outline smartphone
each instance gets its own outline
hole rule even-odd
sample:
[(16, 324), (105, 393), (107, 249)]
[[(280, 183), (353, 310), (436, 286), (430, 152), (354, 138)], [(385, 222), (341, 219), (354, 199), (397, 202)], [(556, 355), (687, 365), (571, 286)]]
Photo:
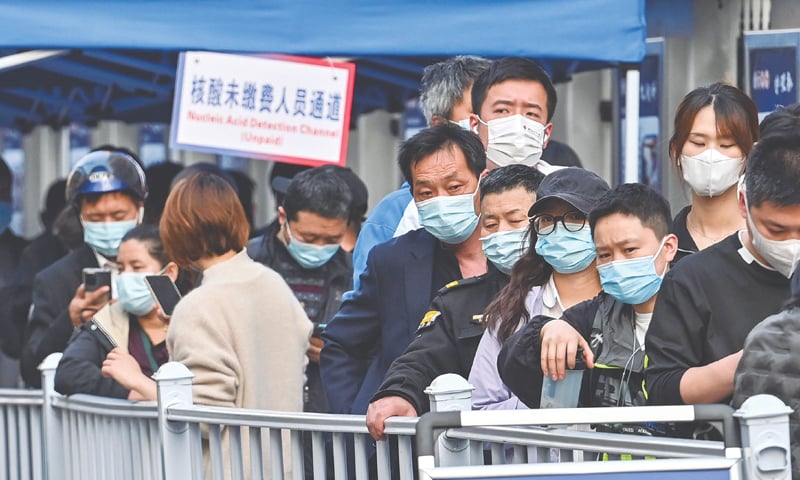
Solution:
[(327, 324), (325, 323), (318, 323), (314, 325), (314, 328), (312, 333), (312, 337), (316, 337), (319, 338), (327, 326)]
[(167, 316), (171, 316), (175, 307), (181, 298), (181, 294), (171, 279), (165, 275), (147, 275), (145, 280), (152, 295), (159, 307), (162, 313)]
[(110, 299), (112, 285), (111, 276), (111, 271), (103, 268), (84, 268), (82, 271), (84, 288), (86, 292), (92, 292), (97, 290), (104, 286), (108, 286), (109, 297)]

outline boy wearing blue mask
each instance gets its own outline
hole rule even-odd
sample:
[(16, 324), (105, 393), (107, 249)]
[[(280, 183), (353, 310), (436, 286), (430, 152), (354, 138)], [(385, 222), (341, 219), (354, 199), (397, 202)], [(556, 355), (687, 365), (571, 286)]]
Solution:
[[(75, 328), (90, 320), (94, 314), (107, 304), (109, 288), (105, 286), (93, 291), (86, 291), (82, 283), (82, 270), (89, 267), (109, 269), (115, 277), (117, 269), (116, 258), (118, 248), (124, 235), (142, 221), (144, 201), (147, 195), (145, 175), (139, 163), (130, 152), (114, 147), (103, 147), (103, 149), (91, 152), (77, 162), (68, 176), (66, 188), (66, 199), (79, 213), (84, 235), (84, 244), (37, 275), (33, 287), (33, 303), (25, 335), (25, 343), (21, 356), (22, 377), (29, 386), (40, 387), (41, 379), (37, 366), (51, 353), (63, 351)], [(112, 303), (111, 308), (120, 315), (124, 315), (120, 307)]]
[(668, 203), (659, 193), (644, 184), (624, 184), (613, 189), (599, 200), (588, 217), (597, 253), (597, 268), (603, 290), (598, 296), (566, 310), (560, 319), (543, 316), (534, 317), (526, 326), (507, 340), (498, 359), (498, 370), (505, 384), (530, 408), (539, 408), (543, 376), (548, 376), (557, 381), (564, 379), (568, 368), (574, 368), (577, 356), (581, 350), (586, 364), (590, 369), (584, 376), (579, 402), (579, 406), (610, 406), (645, 405), (642, 384), (645, 354), (644, 340), (662, 279), (677, 250), (677, 237), (669, 232), (671, 217)]

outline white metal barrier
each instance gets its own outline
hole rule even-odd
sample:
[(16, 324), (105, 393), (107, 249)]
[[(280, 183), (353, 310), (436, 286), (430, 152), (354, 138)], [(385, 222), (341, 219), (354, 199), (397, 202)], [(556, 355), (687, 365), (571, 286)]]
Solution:
[(40, 480), (44, 478), (42, 414), (43, 395), (41, 390), (0, 389), (0, 478), (30, 480)]
[[(192, 403), (190, 372), (183, 365), (170, 362), (157, 372), (159, 402), (140, 403), (83, 395), (64, 397), (53, 391), (53, 377), (60, 354), (55, 354), (42, 363), (44, 391), (0, 390), (0, 478), (45, 480), (76, 479), (192, 479), (203, 478), (390, 479), (417, 479), (415, 445), (418, 418), (395, 418), (388, 421), (386, 432), (391, 441), (374, 443), (369, 436), (362, 416), (275, 412), (197, 406)], [(585, 472), (600, 472), (602, 462), (581, 461), (584, 450), (667, 458), (731, 459), (731, 450), (722, 443), (569, 430), (552, 424), (567, 424), (541, 411), (527, 413), (549, 419), (550, 427), (512, 427), (525, 417), (514, 412), (503, 412), (505, 420), (497, 423), (497, 412), (460, 412), (469, 419), (462, 428), (445, 431), (447, 437), (469, 447), (450, 459), (438, 457), (446, 465), (567, 462)], [(752, 408), (737, 414), (743, 418), (743, 458), (753, 460), (742, 469), (744, 478), (778, 478), (788, 467), (788, 440), (773, 432), (777, 423), (788, 432), (788, 408), (771, 396), (769, 408)], [(310, 471), (305, 472), (303, 435), (311, 437)], [(579, 409), (568, 413), (575, 422), (588, 419), (592, 409)], [(628, 415), (636, 411), (628, 409), (601, 409), (604, 415)], [(283, 450), (289, 452), (290, 462), (284, 463)], [(651, 420), (652, 411), (641, 413)]]

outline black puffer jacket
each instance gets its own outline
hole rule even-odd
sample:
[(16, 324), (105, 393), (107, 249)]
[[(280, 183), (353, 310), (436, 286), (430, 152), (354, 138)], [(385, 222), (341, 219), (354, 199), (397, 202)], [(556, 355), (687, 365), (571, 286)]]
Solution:
[(754, 327), (745, 341), (743, 355), (736, 372), (734, 393), (732, 403), (734, 408), (738, 408), (751, 396), (758, 394), (770, 394), (776, 396), (793, 409), (790, 420), (792, 478), (800, 480), (800, 364), (797, 360), (797, 352), (800, 352), (800, 301), (796, 301), (794, 306), (769, 317)]

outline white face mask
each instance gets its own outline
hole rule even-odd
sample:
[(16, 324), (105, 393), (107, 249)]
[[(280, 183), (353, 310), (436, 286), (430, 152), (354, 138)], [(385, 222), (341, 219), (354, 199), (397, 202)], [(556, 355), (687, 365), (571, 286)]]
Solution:
[(470, 118), (468, 117), (466, 118), (461, 120), (455, 121), (450, 120), (450, 123), (457, 125), (464, 130), (469, 131), (471, 131), (470, 122)]
[(734, 158), (728, 157), (715, 149), (708, 149), (695, 156), (681, 155), (681, 169), (685, 180), (696, 194), (706, 197), (712, 197), (720, 195), (736, 184), (744, 164), (744, 158)]
[(486, 152), (489, 160), (501, 167), (513, 164), (521, 164), (532, 167), (541, 157), (544, 143), (547, 139), (544, 124), (517, 114), (506, 117), (491, 120), (487, 123), (480, 119), (478, 120), (488, 127), (488, 144)]
[(747, 220), (752, 243), (754, 247), (774, 269), (789, 279), (800, 262), (800, 239), (792, 239), (779, 241), (768, 239), (760, 233), (752, 219), (746, 202)]

